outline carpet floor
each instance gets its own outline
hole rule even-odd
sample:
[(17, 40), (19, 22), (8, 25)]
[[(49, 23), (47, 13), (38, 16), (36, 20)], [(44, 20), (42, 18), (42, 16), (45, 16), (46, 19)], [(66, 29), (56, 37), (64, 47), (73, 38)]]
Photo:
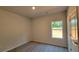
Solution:
[(8, 52), (67, 52), (67, 48), (60, 47), (51, 45), (38, 43), (32, 42), (25, 44), (21, 46), (10, 51)]

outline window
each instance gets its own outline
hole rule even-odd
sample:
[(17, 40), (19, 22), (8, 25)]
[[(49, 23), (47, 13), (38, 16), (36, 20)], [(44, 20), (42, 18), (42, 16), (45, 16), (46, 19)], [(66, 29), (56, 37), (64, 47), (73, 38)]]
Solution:
[(71, 33), (70, 31), (71, 35), (71, 38), (74, 40), (78, 40), (78, 36), (77, 33), (78, 35), (77, 30), (77, 18), (75, 17), (74, 16), (71, 20), (70, 26), (71, 28), (70, 29)]
[(63, 25), (62, 21), (52, 21), (51, 25), (52, 31), (52, 38), (57, 38), (62, 39), (63, 37)]

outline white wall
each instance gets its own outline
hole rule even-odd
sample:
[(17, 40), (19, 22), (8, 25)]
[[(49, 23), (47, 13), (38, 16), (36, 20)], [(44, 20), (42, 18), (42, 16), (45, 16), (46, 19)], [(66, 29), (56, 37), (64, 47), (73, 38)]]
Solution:
[(31, 20), (25, 17), (12, 13), (5, 10), (0, 9), (0, 51), (6, 51), (21, 45), (31, 40), (32, 39), (31, 36)]
[[(37, 18), (32, 20), (32, 24), (33, 34), (32, 33), (33, 37), (33, 41), (41, 42), (55, 45), (65, 47), (67, 47), (67, 37), (66, 33), (67, 35), (66, 26), (66, 13), (64, 12), (62, 12), (60, 13), (48, 16)], [(60, 39), (55, 39), (51, 38), (51, 21), (53, 20), (57, 20), (55, 19), (62, 20), (63, 20), (64, 24), (64, 36), (63, 34), (64, 38), (62, 40)]]

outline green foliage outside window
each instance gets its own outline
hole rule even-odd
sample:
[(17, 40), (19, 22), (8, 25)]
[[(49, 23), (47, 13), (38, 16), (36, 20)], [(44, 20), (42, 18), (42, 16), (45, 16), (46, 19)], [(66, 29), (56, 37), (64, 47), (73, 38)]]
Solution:
[(53, 21), (51, 25), (52, 29), (62, 29), (62, 21)]

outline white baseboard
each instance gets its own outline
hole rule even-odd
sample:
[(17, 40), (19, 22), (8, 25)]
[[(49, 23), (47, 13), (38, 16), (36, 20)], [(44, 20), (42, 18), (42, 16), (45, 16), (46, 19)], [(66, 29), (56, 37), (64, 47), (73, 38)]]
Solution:
[(24, 42), (22, 43), (12, 47), (1, 52), (7, 52), (18, 47), (27, 43), (31, 41), (26, 41), (28, 42)]

